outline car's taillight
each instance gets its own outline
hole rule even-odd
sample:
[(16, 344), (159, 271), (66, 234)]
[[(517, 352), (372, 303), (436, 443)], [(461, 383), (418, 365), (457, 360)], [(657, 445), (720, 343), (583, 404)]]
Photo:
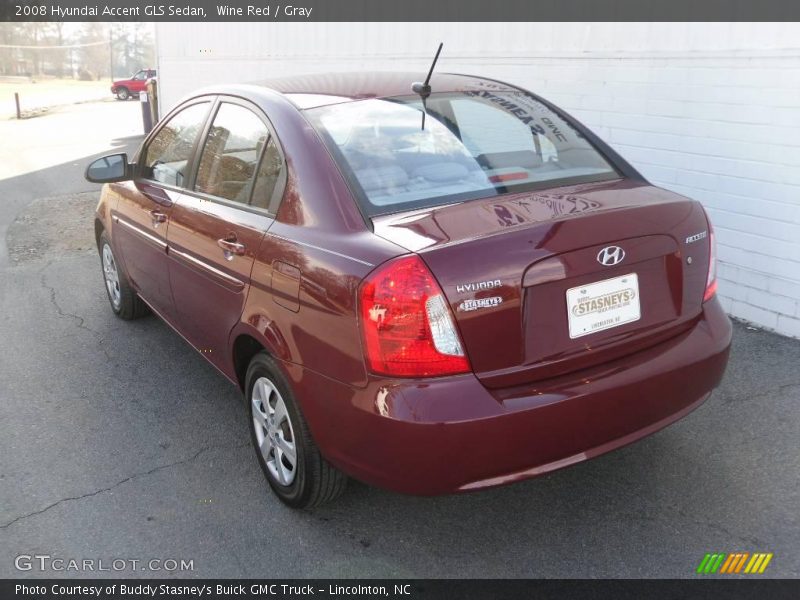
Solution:
[(411, 255), (391, 261), (370, 274), (362, 284), (360, 290), (360, 314), (367, 366), (373, 373), (401, 377), (416, 377), (448, 375), (469, 372), (470, 368), (448, 304), (441, 289), (419, 256)]
[(713, 298), (716, 293), (717, 289), (716, 264), (717, 260), (717, 254), (715, 236), (711, 222), (706, 214), (708, 222), (709, 242), (709, 257), (706, 286), (703, 301), (703, 303)]

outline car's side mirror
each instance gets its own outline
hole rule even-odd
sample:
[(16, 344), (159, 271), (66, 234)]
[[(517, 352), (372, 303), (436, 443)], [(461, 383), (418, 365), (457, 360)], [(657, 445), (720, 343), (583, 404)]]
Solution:
[(89, 182), (96, 183), (109, 183), (123, 181), (132, 179), (133, 168), (128, 162), (127, 155), (123, 153), (105, 156), (95, 160), (89, 164), (85, 172), (85, 177)]

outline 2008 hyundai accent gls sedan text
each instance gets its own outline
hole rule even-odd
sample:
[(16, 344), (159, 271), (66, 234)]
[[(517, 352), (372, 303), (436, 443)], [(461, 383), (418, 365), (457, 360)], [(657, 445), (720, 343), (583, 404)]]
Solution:
[(412, 494), (438, 494), (480, 489), (533, 477), (616, 449), (678, 420), (703, 402), (724, 375), (732, 329), (716, 298), (714, 236), (701, 204), (649, 184), (635, 169), (585, 127), (548, 102), (511, 84), (463, 75), (434, 75), (426, 92), (413, 73), (360, 73), (310, 76), (202, 90), (182, 102), (159, 123), (130, 162), (125, 155), (104, 156), (87, 167), (87, 179), (105, 183), (94, 227), (112, 311), (125, 320), (155, 311), (245, 394), (257, 457), (274, 492), (291, 507), (314, 506), (341, 493), (348, 475), (373, 485)]

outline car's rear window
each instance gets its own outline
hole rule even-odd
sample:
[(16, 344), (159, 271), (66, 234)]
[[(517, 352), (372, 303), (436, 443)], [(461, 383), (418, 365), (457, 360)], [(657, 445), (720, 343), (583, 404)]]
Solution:
[(423, 126), (423, 105), (419, 96), (364, 100), (307, 109), (306, 114), (325, 140), (350, 181), (367, 214), (371, 216), (520, 191), (619, 178), (618, 174), (602, 155), (564, 119), (525, 92), (491, 92), (482, 90), (454, 93), (434, 93), (427, 100), (427, 112)]

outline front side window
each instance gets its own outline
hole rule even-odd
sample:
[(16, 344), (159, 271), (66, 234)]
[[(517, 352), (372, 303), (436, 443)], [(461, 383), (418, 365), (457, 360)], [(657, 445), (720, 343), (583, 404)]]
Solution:
[(250, 110), (236, 104), (222, 103), (215, 117), (202, 149), (195, 185), (195, 191), (212, 195), (232, 201), (246, 204), (249, 200), (251, 188), (261, 151), (268, 139), (268, 131), (263, 121)]
[(210, 102), (202, 102), (188, 107), (175, 114), (159, 131), (146, 148), (141, 162), (143, 166), (143, 177), (162, 183), (182, 187), (185, 180), (187, 167), (196, 139), (202, 128), (210, 106)]
[(132, 79), (135, 80), (139, 81), (144, 80), (147, 78), (147, 72), (145, 71), (140, 71), (136, 73)]
[(371, 99), (309, 109), (305, 111), (353, 183), (367, 213), (373, 215), (521, 191), (618, 178), (618, 174), (602, 155), (565, 120), (525, 92), (477, 91), (432, 94), (427, 101), (427, 113), (422, 126), (423, 107), (419, 97)]

